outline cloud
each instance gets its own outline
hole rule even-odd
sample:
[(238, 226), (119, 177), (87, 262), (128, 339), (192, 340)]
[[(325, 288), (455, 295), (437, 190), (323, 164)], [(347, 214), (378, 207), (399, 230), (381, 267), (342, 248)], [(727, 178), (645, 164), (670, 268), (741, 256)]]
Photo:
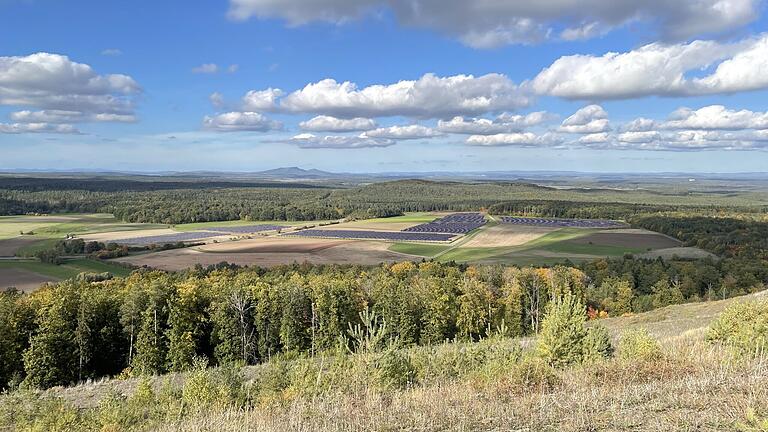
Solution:
[(316, 0), (309, 2), (302, 0), (230, 0), (229, 17), (242, 21), (251, 17), (285, 19), (291, 27), (318, 21), (340, 24), (385, 11), (391, 13), (400, 24), (410, 27), (428, 29), (457, 38), (469, 46), (480, 48), (492, 48), (508, 44), (533, 43), (552, 38), (557, 35), (566, 40), (582, 39), (597, 36), (611, 29), (638, 22), (648, 26), (665, 41), (680, 41), (703, 35), (728, 33), (745, 26), (759, 16), (761, 0), (678, 0), (674, 1), (654, 0), (641, 1), (631, 0), (542, 0), (529, 2), (504, 0), (467, 1), (463, 0)]
[(279, 89), (267, 88), (269, 89), (258, 91), (250, 90), (243, 98), (243, 109), (251, 111), (274, 111), (278, 108), (276, 103), (279, 97), (283, 96), (283, 91)]
[(285, 142), (297, 145), (301, 148), (314, 149), (319, 149), (323, 148), (330, 149), (354, 149), (365, 148), (388, 147), (394, 145), (396, 141), (389, 139), (368, 137), (364, 135), (352, 136), (317, 136), (308, 133), (304, 133), (295, 136)]
[(34, 132), (39, 128), (49, 131), (63, 133), (73, 133), (65, 127), (56, 128), (42, 125), (48, 123), (85, 122), (129, 122), (136, 121), (134, 110), (134, 99), (142, 91), (140, 85), (129, 76), (121, 74), (98, 74), (88, 65), (75, 62), (62, 55), (46, 53), (39, 53), (26, 56), (0, 57), (0, 105), (35, 108), (40, 111), (21, 110), (11, 114), (13, 120), (20, 123), (27, 122), (35, 124), (27, 128), (6, 124), (5, 130), (13, 130)]
[(137, 121), (136, 117), (131, 114), (122, 114), (102, 113), (90, 114), (78, 111), (54, 110), (45, 110), (37, 111), (23, 110), (10, 113), (9, 118), (15, 122), (26, 123), (56, 123), (60, 124), (65, 123), (98, 122), (120, 122), (129, 123)]
[[(524, 86), (537, 94), (556, 96), (571, 99), (605, 100), (652, 96), (690, 96), (736, 92), (768, 88), (768, 33), (756, 37), (733, 43), (723, 43), (712, 41), (696, 41), (685, 44), (673, 44), (653, 43), (625, 53), (610, 52), (601, 56), (585, 55), (562, 56)], [(693, 77), (689, 75), (716, 66), (714, 71), (701, 77)]]
[(0, 133), (7, 134), (39, 133), (68, 134), (81, 134), (73, 125), (65, 124), (33, 123), (15, 123), (11, 124), (5, 123), (0, 123)]
[(348, 119), (341, 119), (330, 116), (321, 115), (313, 118), (307, 121), (300, 122), (299, 126), (302, 130), (318, 132), (341, 132), (364, 131), (376, 128), (376, 122), (372, 119), (359, 117)]
[(417, 80), (405, 80), (386, 85), (373, 85), (362, 88), (351, 82), (338, 82), (332, 79), (326, 79), (313, 83), (284, 96), (280, 89), (271, 89), (249, 92), (244, 98), (244, 105), (256, 111), (266, 110), (293, 113), (316, 113), (341, 118), (399, 116), (415, 118), (447, 118), (459, 115), (474, 115), (513, 109), (526, 106), (530, 100), (506, 76), (499, 74), (489, 74), (481, 76), (463, 75), (440, 77), (433, 74), (426, 74)]
[(98, 75), (87, 65), (71, 61), (68, 57), (56, 54), (38, 53), (23, 57), (0, 57), (0, 105), (23, 105), (41, 107), (51, 109), (66, 109), (63, 107), (83, 105), (90, 111), (99, 110), (117, 112), (127, 109), (129, 104), (120, 96), (139, 93), (142, 89), (130, 76), (118, 74)]
[(583, 144), (597, 144), (610, 142), (611, 138), (609, 134), (605, 132), (599, 133), (594, 133), (581, 136), (577, 141), (578, 143)]
[(108, 56), (118, 56), (122, 55), (122, 51), (119, 49), (113, 48), (109, 48), (101, 51), (101, 55)]
[(397, 140), (406, 140), (432, 138), (440, 136), (443, 134), (431, 128), (420, 125), (406, 125), (404, 126), (393, 126), (371, 130), (363, 133), (362, 135), (371, 138), (383, 138)]
[(606, 111), (599, 105), (588, 105), (578, 110), (572, 115), (564, 120), (558, 130), (565, 133), (586, 134), (591, 134), (603, 132), (610, 130), (608, 115)]
[(656, 121), (651, 119), (641, 117), (633, 120), (625, 124), (621, 128), (621, 130), (631, 132), (643, 132), (652, 130), (657, 129), (658, 125)]
[(547, 133), (543, 135), (538, 135), (528, 132), (522, 133), (506, 133), (491, 135), (473, 135), (467, 138), (466, 143), (473, 146), (483, 146), (487, 147), (504, 146), (537, 147), (558, 145), (562, 142), (561, 138), (551, 133)]
[(210, 63), (206, 63), (199, 66), (192, 68), (192, 72), (194, 73), (205, 74), (214, 74), (218, 72), (220, 67), (216, 64)]
[(284, 127), (281, 122), (268, 119), (267, 117), (262, 114), (254, 112), (229, 112), (212, 116), (206, 116), (203, 121), (203, 125), (206, 129), (224, 132), (250, 131), (263, 132), (280, 130)]
[(483, 118), (466, 118), (461, 116), (457, 116), (448, 121), (440, 120), (438, 122), (437, 128), (440, 132), (460, 134), (485, 135), (490, 135), (523, 131), (525, 128), (541, 124), (555, 117), (547, 112), (540, 111), (531, 113), (526, 115), (520, 115), (504, 113), (492, 120)]
[(219, 108), (223, 107), (225, 103), (224, 97), (222, 93), (218, 92), (213, 93), (209, 95), (209, 100), (214, 107)]
[(227, 67), (227, 72), (231, 73), (235, 73), (239, 71), (239, 65), (237, 64), (232, 64)]
[(662, 124), (660, 128), (669, 129), (735, 130), (742, 129), (768, 129), (768, 113), (764, 112), (755, 112), (748, 110), (730, 110), (721, 105), (711, 105), (695, 110), (688, 108), (681, 108), (675, 111), (671, 114), (670, 119)]

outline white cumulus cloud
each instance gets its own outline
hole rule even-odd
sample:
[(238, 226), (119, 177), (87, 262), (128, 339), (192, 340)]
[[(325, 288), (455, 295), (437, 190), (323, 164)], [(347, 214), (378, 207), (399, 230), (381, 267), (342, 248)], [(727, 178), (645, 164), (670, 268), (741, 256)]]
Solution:
[[(713, 41), (697, 41), (681, 44), (653, 43), (625, 53), (610, 52), (601, 56), (585, 55), (572, 55), (561, 57), (525, 85), (536, 93), (572, 99), (604, 100), (630, 98), (655, 95), (662, 96), (689, 96), (735, 92), (768, 88), (768, 33), (730, 44)], [(690, 74), (713, 66), (715, 71), (695, 78)]]
[(375, 129), (363, 133), (362, 135), (371, 138), (382, 138), (398, 140), (420, 139), (437, 137), (442, 135), (441, 133), (431, 128), (420, 125), (408, 125), (402, 126), (396, 125), (393, 126)]
[(531, 132), (521, 132), (519, 133), (506, 133), (491, 135), (473, 135), (467, 138), (466, 142), (468, 145), (489, 147), (502, 146), (538, 147), (545, 146), (553, 146), (561, 143), (562, 139), (556, 135), (549, 133), (542, 135), (538, 135)]
[(303, 133), (293, 137), (286, 142), (297, 145), (301, 148), (314, 149), (354, 149), (365, 148), (388, 147), (396, 143), (394, 140), (381, 138), (372, 138), (361, 134), (356, 136), (345, 135), (318, 136), (308, 133)]
[(520, 132), (529, 127), (541, 124), (553, 118), (553, 115), (543, 111), (523, 115), (504, 113), (492, 120), (483, 118), (466, 118), (461, 116), (457, 116), (449, 120), (439, 120), (436, 128), (440, 131), (446, 133), (482, 135), (490, 135), (502, 133)]
[(330, 116), (320, 115), (309, 120), (300, 122), (299, 126), (302, 130), (318, 132), (341, 132), (364, 131), (376, 128), (376, 122), (372, 119), (359, 117), (348, 119), (342, 119)]
[(284, 127), (281, 122), (268, 119), (267, 117), (260, 113), (252, 112), (229, 112), (211, 116), (206, 116), (203, 121), (204, 128), (217, 131), (225, 132), (248, 131), (264, 132), (276, 130), (280, 130)]

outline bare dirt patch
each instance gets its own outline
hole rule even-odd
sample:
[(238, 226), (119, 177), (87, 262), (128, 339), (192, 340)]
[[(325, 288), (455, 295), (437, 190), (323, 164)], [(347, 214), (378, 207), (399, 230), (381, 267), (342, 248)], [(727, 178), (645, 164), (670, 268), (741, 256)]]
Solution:
[[(117, 260), (139, 266), (146, 266), (166, 270), (179, 270), (188, 268), (198, 264), (205, 266), (217, 264), (224, 261), (232, 264), (253, 266), (270, 267), (278, 265), (307, 262), (314, 264), (347, 264), (374, 265), (384, 262), (391, 262), (413, 260), (421, 260), (422, 257), (397, 253), (387, 250), (389, 244), (381, 242), (351, 241), (342, 244), (307, 252), (278, 252), (273, 250), (269, 252), (213, 252), (209, 250), (204, 252), (195, 248), (191, 248), (172, 250), (121, 258)], [(278, 244), (270, 248), (281, 248)], [(234, 242), (225, 245), (231, 247)], [(284, 246), (286, 250), (292, 246)]]
[(21, 248), (39, 241), (39, 239), (19, 236), (14, 238), (0, 240), (0, 257), (10, 257), (15, 256), (16, 252)]
[(56, 282), (56, 279), (34, 273), (24, 269), (0, 267), (0, 289), (4, 289), (10, 287), (15, 287), (20, 290), (26, 292), (30, 292), (38, 288), (43, 284), (47, 282)]
[(534, 240), (558, 229), (556, 228), (535, 226), (509, 225), (501, 224), (484, 229), (477, 234), (461, 247), (502, 247), (519, 246)]
[(643, 249), (659, 249), (676, 247), (680, 246), (680, 242), (668, 236), (650, 231), (642, 230), (611, 230), (599, 232), (567, 241), (573, 244), (588, 244)]
[(307, 253), (320, 251), (344, 244), (350, 243), (350, 241), (337, 240), (305, 239), (281, 237), (266, 237), (228, 242), (208, 244), (194, 248), (200, 251), (208, 253)]

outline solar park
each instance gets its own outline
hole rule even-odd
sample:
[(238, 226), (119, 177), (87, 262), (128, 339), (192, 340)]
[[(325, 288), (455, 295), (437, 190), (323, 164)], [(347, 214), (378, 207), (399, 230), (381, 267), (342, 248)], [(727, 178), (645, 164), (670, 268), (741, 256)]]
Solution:
[(566, 228), (564, 227), (577, 228), (594, 228), (605, 229), (626, 227), (627, 224), (620, 222), (608, 220), (594, 219), (569, 219), (547, 218), (515, 217), (511, 216), (503, 216), (500, 218), (502, 223), (507, 224), (523, 225)]
[(684, 253), (677, 243), (656, 233), (627, 228), (621, 221), (545, 218), (514, 216), (488, 216), (479, 212), (420, 212), (385, 218), (319, 222), (315, 221), (198, 223), (173, 226), (148, 225), (144, 228), (136, 224), (126, 225), (124, 230), (109, 231), (104, 229), (78, 235), (85, 240), (139, 247), (165, 244), (194, 243), (191, 247), (129, 255), (115, 260), (128, 264), (178, 271), (198, 264), (213, 265), (224, 261), (241, 265), (270, 266), (306, 262), (321, 264), (356, 264), (375, 265), (382, 262), (429, 259), (475, 263), (496, 263), (526, 265), (533, 263), (557, 263), (569, 258), (572, 262), (609, 256), (621, 256), (627, 253), (640, 254), (672, 247), (675, 254)]
[(248, 234), (271, 231), (279, 231), (289, 227), (274, 225), (248, 225), (244, 226), (209, 227), (202, 231), (193, 231), (170, 234), (119, 239), (110, 241), (112, 243), (131, 246), (141, 246), (160, 245), (164, 244), (195, 241), (227, 235)]

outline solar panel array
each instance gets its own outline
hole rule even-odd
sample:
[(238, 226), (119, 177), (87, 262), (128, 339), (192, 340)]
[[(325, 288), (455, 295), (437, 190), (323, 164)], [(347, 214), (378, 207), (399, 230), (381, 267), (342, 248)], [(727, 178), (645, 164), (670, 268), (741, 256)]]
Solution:
[(501, 216), (501, 222), (507, 224), (526, 225), (556, 227), (596, 228), (615, 228), (627, 226), (623, 223), (609, 220), (593, 219), (566, 219), (544, 218), (518, 217), (508, 216)]
[(155, 244), (163, 244), (183, 242), (199, 240), (223, 235), (222, 233), (216, 232), (195, 231), (191, 232), (182, 232), (173, 234), (159, 235), (115, 240), (108, 242), (131, 246), (147, 246)]
[(485, 217), (480, 213), (456, 213), (435, 220), (431, 222), (418, 225), (404, 229), (403, 232), (447, 233), (460, 234), (465, 234), (486, 224)]
[(286, 226), (270, 225), (250, 225), (246, 226), (217, 227), (210, 227), (204, 228), (208, 231), (227, 233), (238, 234), (244, 234), (261, 232), (268, 231), (276, 231), (288, 228), (290, 228)]
[(392, 241), (414, 241), (437, 242), (447, 242), (454, 238), (456, 234), (444, 233), (425, 233), (421, 232), (417, 233), (407, 232), (383, 231), (345, 230), (325, 230), (310, 229), (283, 234), (289, 236), (309, 237), (322, 238), (349, 239), (377, 240)]

